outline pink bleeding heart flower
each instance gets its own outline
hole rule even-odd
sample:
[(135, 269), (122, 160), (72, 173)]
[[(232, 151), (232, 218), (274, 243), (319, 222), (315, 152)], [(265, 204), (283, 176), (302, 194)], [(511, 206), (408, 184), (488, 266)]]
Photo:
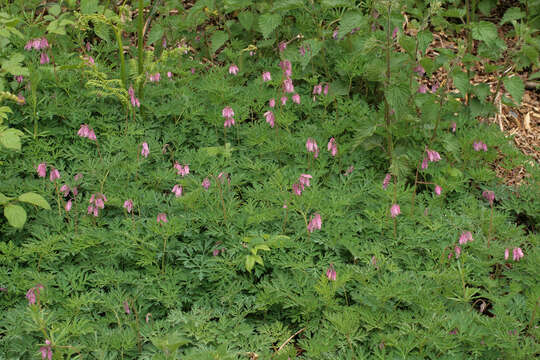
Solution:
[(453, 122), (451, 125), (451, 130), (454, 134), (456, 131), (457, 126), (456, 122)]
[(421, 84), (418, 89), (418, 93), (424, 93), (424, 95), (427, 91), (427, 86), (423, 84)]
[(312, 179), (312, 176), (308, 174), (301, 174), (299, 177), (299, 182), (302, 186), (302, 189), (304, 185), (305, 186), (309, 187), (310, 185), (310, 179)]
[(483, 190), (482, 196), (488, 201), (490, 205), (494, 205), (493, 204), (495, 197), (495, 195), (493, 191), (485, 190), (484, 192)]
[(434, 191), (437, 196), (440, 196), (442, 192), (442, 188), (438, 185), (436, 185)]
[(51, 182), (53, 182), (58, 179), (60, 178), (60, 174), (58, 170), (53, 167), (51, 169), (49, 178)]
[(329, 150), (334, 158), (337, 154), (338, 152), (337, 144), (334, 138), (332, 137), (329, 141), (327, 145), (328, 152)]
[(507, 247), (504, 252), (504, 259), (507, 260), (508, 260), (509, 256), (509, 250)]
[(316, 213), (310, 218), (310, 220), (307, 227), (308, 232), (311, 233), (315, 230), (318, 229), (320, 230), (322, 225), (322, 222), (320, 214)]
[(524, 255), (522, 249), (519, 247), (513, 249), (513, 260), (515, 261), (519, 261), (522, 257), (523, 259)]
[(316, 141), (312, 138), (308, 138), (306, 142), (306, 147), (308, 152), (310, 152), (314, 153), (314, 158), (317, 158), (318, 156), (319, 150)]
[(390, 209), (390, 213), (392, 218), (393, 218), (397, 217), (400, 213), (401, 212), (400, 207), (398, 204), (393, 204)]
[(157, 223), (164, 222), (162, 223), (166, 223), (168, 222), (167, 217), (165, 213), (159, 213), (157, 216)]
[(40, 163), (37, 168), (37, 172), (39, 177), (46, 177), (47, 167), (46, 163), (42, 162), (44, 163)]
[(294, 93), (294, 86), (291, 78), (286, 78), (283, 83), (283, 87), (285, 92), (288, 93)]
[(300, 196), (301, 196), (303, 188), (303, 186), (302, 184), (294, 183), (292, 186), (292, 190), (295, 195)]
[(281, 101), (282, 106), (285, 106), (288, 99), (286, 96), (282, 96), (284, 97), (281, 97), (280, 101)]
[(466, 242), (471, 242), (473, 241), (473, 237), (471, 232), (469, 231), (464, 231), (466, 232), (462, 232), (459, 239), (459, 244), (462, 245), (468, 243)]
[(129, 214), (130, 212), (131, 214), (133, 207), (133, 201), (130, 199), (129, 199), (124, 202), (123, 206)]
[(235, 125), (235, 121), (234, 118), (226, 118), (224, 122), (224, 126), (225, 128), (229, 127), (233, 127), (231, 126)]
[(81, 126), (77, 133), (79, 137), (87, 138), (89, 134), (90, 130), (87, 124), (81, 124)]
[(46, 359), (48, 360), (52, 360), (53, 353), (52, 351), (51, 342), (47, 339), (45, 342), (46, 346), (44, 346), (40, 347), (39, 351), (41, 352), (42, 360)]
[(461, 248), (459, 246), (455, 246), (454, 250), (456, 259), (460, 257), (461, 252)]
[(149, 153), (149, 147), (147, 143), (145, 142), (142, 143), (141, 155), (145, 157), (145, 158), (148, 157)]
[(69, 195), (70, 189), (68, 185), (67, 184), (63, 184), (60, 188), (60, 192), (62, 192), (64, 197), (67, 197)]
[(236, 75), (237, 75), (237, 74), (239, 70), (239, 69), (235, 64), (231, 64), (233, 65), (230, 65), (229, 70), (228, 69), (229, 74)]
[(264, 113), (265, 118), (267, 123), (270, 124), (271, 128), (273, 128), (275, 124), (275, 117), (272, 111), (268, 111)]
[(391, 174), (389, 173), (388, 172), (385, 176), (384, 181), (383, 179), (383, 184), (382, 186), (384, 190), (386, 190), (390, 182), (391, 178)]
[(40, 56), (40, 64), (43, 65), (48, 64), (50, 61), (49, 57), (46, 52), (42, 52)]
[(271, 73), (267, 71), (262, 73), (262, 78), (263, 82), (271, 81)]
[(176, 197), (182, 197), (183, 187), (177, 184), (173, 187), (172, 192), (173, 193), (174, 193)]
[(172, 72), (168, 71), (167, 73), (167, 77), (170, 79), (172, 79), (173, 75)]
[(272, 108), (274, 108), (276, 104), (275, 99), (273, 98), (269, 100), (269, 106)]
[(292, 101), (297, 104), (300, 104), (301, 103), (301, 99), (299, 94), (295, 93), (297, 94), (292, 95)]
[(69, 199), (66, 204), (65, 207), (66, 212), (69, 212), (71, 210), (72, 206), (72, 199)]
[(476, 142), (476, 140), (473, 144), (473, 149), (476, 151), (482, 151), (487, 152), (487, 145), (484, 143), (480, 141)]
[(337, 277), (337, 274), (334, 268), (332, 262), (326, 272), (326, 277), (331, 281), (336, 281)]
[(287, 47), (287, 43), (283, 41), (284, 42), (281, 42), (278, 44), (278, 48), (280, 52), (283, 52)]
[(418, 64), (420, 65), (418, 65), (412, 70), (415, 72), (420, 76), (423, 76), (425, 73), (425, 71), (422, 65)]
[(208, 177), (206, 178), (202, 181), (201, 186), (206, 190), (208, 190), (211, 185), (209, 178)]
[(175, 162), (174, 167), (177, 171), (177, 175), (181, 175), (183, 178), (186, 174), (187, 176), (190, 172), (190, 170), (189, 165), (182, 165), (177, 162)]
[(322, 92), (322, 84), (319, 84), (314, 86), (312, 94), (316, 95), (318, 94), (319, 96)]
[(328, 83), (326, 84), (325, 85), (323, 89), (323, 95), (326, 95), (324, 96), (328, 95), (329, 89), (329, 85)]
[(230, 118), (234, 117), (235, 114), (233, 109), (232, 108), (227, 106), (228, 107), (223, 108), (222, 112), (222, 116), (225, 118)]

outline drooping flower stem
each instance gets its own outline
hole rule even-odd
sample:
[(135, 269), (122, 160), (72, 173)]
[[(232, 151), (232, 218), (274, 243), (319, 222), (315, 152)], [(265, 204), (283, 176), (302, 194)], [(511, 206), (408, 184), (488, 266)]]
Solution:
[(490, 241), (492, 232), (493, 222), (493, 202), (491, 202), (490, 207), (490, 222), (488, 232), (488, 237), (487, 246), (489, 249), (490, 245)]
[(60, 195), (57, 182), (56, 181), (54, 182), (55, 188), (55, 189), (57, 197), (57, 201), (59, 216), (61, 216), (61, 208)]
[(163, 238), (164, 238), (163, 247), (162, 263), (161, 270), (161, 274), (164, 275), (165, 269), (165, 264), (166, 250), (167, 240), (167, 236), (164, 235)]
[(386, 41), (387, 39), (386, 48), (386, 62), (387, 70), (386, 68), (385, 95), (385, 119), (387, 134), (387, 149), (389, 160), (391, 163), (393, 148), (393, 143), (391, 131), (391, 126), (390, 109), (387, 98), (388, 90), (390, 85), (391, 75), (390, 57), (391, 41), (391, 32), (390, 28), (391, 24), (390, 20), (391, 10), (391, 3), (389, 0), (387, 10), (387, 18)]
[[(144, 21), (143, 17), (144, 13), (144, 0), (138, 0), (138, 22), (137, 26), (138, 40), (138, 74), (140, 77), (143, 72), (144, 62), (144, 32), (143, 34)], [(143, 95), (143, 86), (144, 82), (142, 80), (139, 84), (138, 95), (139, 99), (142, 99)]]

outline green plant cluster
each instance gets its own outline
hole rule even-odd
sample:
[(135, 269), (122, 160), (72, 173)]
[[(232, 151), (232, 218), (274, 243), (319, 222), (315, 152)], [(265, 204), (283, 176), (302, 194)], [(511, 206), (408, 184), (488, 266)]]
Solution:
[[(0, 27), (0, 84), (12, 97), (20, 93), (27, 100), (0, 115), (24, 146), (0, 148), (0, 201), (7, 218), (0, 218), (0, 359), (119, 359), (530, 359), (539, 353), (540, 171), (537, 163), (521, 154), (505, 134), (483, 120), (496, 111), (490, 85), (471, 83), (479, 64), (499, 79), (496, 90), (507, 104), (518, 105), (524, 95), (523, 71), (539, 76), (539, 1), (519, 1), (496, 17), (502, 6), (495, 1), (208, 0), (115, 2), (92, 0), (47, 2), (16, 0), (0, 4), (0, 26), (11, 26), (8, 34)], [(509, 170), (522, 167), (528, 174), (520, 186), (509, 186), (496, 176), (495, 166)], [(44, 37), (49, 41), (48, 63), (38, 51), (23, 50), (29, 40)], [(443, 31), (456, 40), (457, 48), (432, 48), (435, 33)], [(234, 111), (232, 127), (224, 127), (227, 107)], [(289, 79), (299, 100), (284, 90)], [(24, 211), (25, 222), (10, 209), (16, 206)], [(45, 178), (38, 173), (39, 163), (47, 167)], [(525, 255), (515, 261), (515, 248)]]

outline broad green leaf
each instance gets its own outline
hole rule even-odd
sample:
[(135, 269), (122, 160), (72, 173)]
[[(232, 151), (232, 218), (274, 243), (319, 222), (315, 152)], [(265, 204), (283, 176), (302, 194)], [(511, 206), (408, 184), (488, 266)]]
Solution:
[(348, 8), (352, 6), (350, 5), (354, 5), (349, 1), (351, 0), (322, 0), (321, 3), (322, 7), (327, 9), (337, 7), (344, 7)]
[(0, 133), (0, 145), (1, 145), (6, 148), (12, 150), (20, 151), (21, 147), (21, 143), (19, 133), (17, 130), (13, 129), (8, 129)]
[(486, 16), (490, 15), (491, 11), (497, 6), (497, 0), (481, 0), (479, 4), (478, 3), (478, 8), (482, 13), (482, 14)]
[(433, 35), (432, 35), (431, 31), (425, 30), (426, 31), (421, 31), (417, 34), (418, 48), (422, 55), (423, 54), (424, 54), (431, 43), (433, 39)]
[(268, 38), (271, 33), (281, 24), (282, 20), (282, 19), (281, 15), (277, 14), (264, 14), (259, 17), (259, 26), (261, 33), (262, 33), (264, 38)]
[(25, 209), (18, 205), (10, 204), (4, 207), (4, 215), (8, 221), (10, 225), (16, 228), (22, 228), (26, 221), (27, 215)]
[(399, 42), (401, 46), (404, 50), (405, 48), (406, 53), (415, 58), (415, 54), (414, 54), (416, 46), (415, 39), (407, 35), (404, 35), (399, 38)]
[(277, 11), (290, 10), (299, 8), (303, 7), (305, 1), (301, 0), (279, 0), (275, 2), (273, 6), (272, 11)]
[(94, 22), (94, 31), (97, 36), (106, 42), (110, 42), (110, 26), (105, 23), (101, 22)]
[(256, 260), (254, 255), (247, 255), (246, 257), (245, 264), (246, 270), (250, 272), (253, 268), (255, 264), (255, 260)]
[(466, 73), (458, 70), (459, 71), (455, 71), (452, 77), (454, 84), (454, 85), (460, 92), (463, 97), (464, 97), (467, 92), (468, 92), (470, 88), (470, 84)]
[(238, 19), (240, 23), (244, 28), (246, 30), (251, 30), (253, 25), (254, 20), (254, 16), (252, 12), (248, 11), (243, 11), (238, 15)]
[(477, 23), (473, 23), (472, 30), (472, 37), (476, 40), (488, 42), (494, 42), (498, 37), (497, 29), (494, 23), (485, 21), (481, 21)]
[(322, 41), (315, 39), (311, 39), (306, 41), (302, 44), (306, 50), (306, 54), (305, 55), (300, 57), (300, 63), (303, 69), (307, 66), (312, 58), (313, 58), (319, 53), (323, 46)]
[(402, 84), (398, 85), (395, 85), (388, 88), (385, 95), (391, 109), (395, 110), (396, 112), (400, 112), (407, 103), (410, 95), (410, 90), (407, 84)]
[(502, 25), (508, 22), (521, 19), (525, 16), (525, 13), (521, 11), (521, 9), (516, 7), (512, 7), (512, 8), (507, 9), (504, 15), (499, 24), (500, 25)]
[(210, 51), (213, 55), (217, 50), (223, 46), (228, 39), (228, 35), (226, 32), (222, 31), (216, 31), (211, 37), (211, 44)]
[(4, 205), (8, 203), (9, 201), (13, 199), (14, 198), (10, 198), (1, 193), (0, 194), (0, 205)]
[(82, 14), (87, 15), (89, 15), (97, 12), (98, 10), (99, 0), (81, 0), (80, 5), (80, 9)]
[(50, 210), (51, 208), (47, 201), (40, 195), (36, 193), (32, 192), (28, 192), (23, 194), (18, 197), (18, 200), (24, 202), (32, 204), (41, 207), (45, 209)]
[(351, 11), (345, 13), (341, 19), (339, 27), (339, 37), (343, 37), (352, 31), (353, 29), (358, 27), (363, 28), (363, 27), (367, 21), (365, 17), (359, 12), (355, 11)]
[(162, 26), (158, 23), (154, 23), (150, 32), (148, 35), (147, 44), (152, 44), (159, 40), (163, 37), (164, 31)]
[(48, 8), (48, 13), (56, 17), (61, 13), (61, 9), (60, 4), (54, 4)]
[(225, 0), (224, 3), (224, 8), (227, 13), (237, 10), (241, 10), (246, 8), (248, 7), (253, 3), (249, 0)]
[(518, 75), (511, 77), (505, 77), (503, 80), (504, 85), (506, 89), (510, 94), (514, 100), (517, 104), (520, 104), (524, 93), (524, 85), (522, 80)]

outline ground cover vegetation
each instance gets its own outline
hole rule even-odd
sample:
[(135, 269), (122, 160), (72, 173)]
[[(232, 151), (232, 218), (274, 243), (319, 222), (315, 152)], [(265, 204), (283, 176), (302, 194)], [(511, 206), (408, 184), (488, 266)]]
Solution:
[[(325, 0), (74, 1), (5, 0), (0, 6), (0, 249), (0, 358), (18, 359), (530, 359), (539, 353), (539, 252), (540, 195), (538, 163), (515, 148), (511, 139), (488, 121), (496, 112), (495, 97), (508, 106), (519, 107), (527, 82), (539, 78), (540, 1), (411, 0), (377, 1)], [(505, 169), (523, 168), (526, 176), (512, 187), (496, 175), (494, 164)], [(435, 48), (434, 33), (443, 32), (454, 40), (455, 47)], [(472, 82), (479, 69), (497, 77), (496, 86)]]

